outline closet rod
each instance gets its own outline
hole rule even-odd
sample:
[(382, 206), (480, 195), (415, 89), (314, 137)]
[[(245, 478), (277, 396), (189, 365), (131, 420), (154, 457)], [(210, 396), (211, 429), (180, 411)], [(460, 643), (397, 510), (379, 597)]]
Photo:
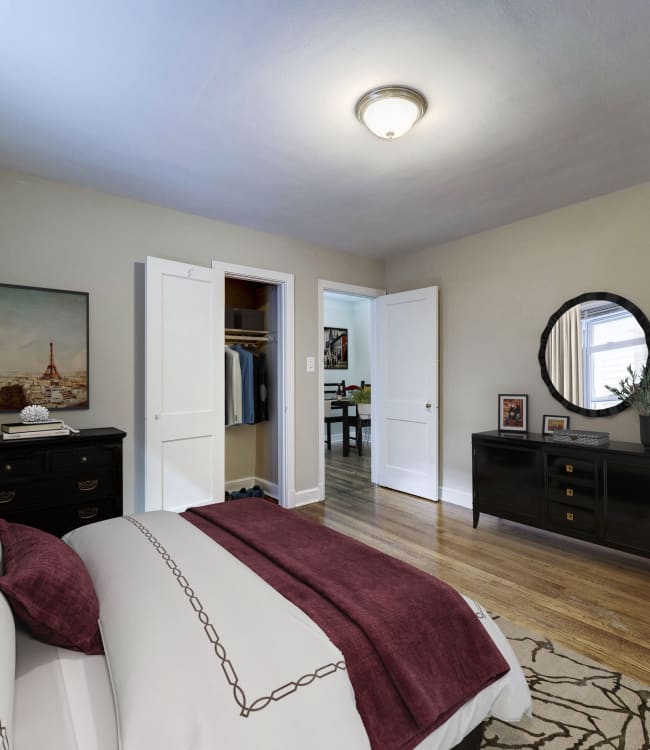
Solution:
[(271, 342), (274, 340), (272, 335), (255, 336), (239, 335), (229, 334), (225, 334), (225, 340), (232, 342)]

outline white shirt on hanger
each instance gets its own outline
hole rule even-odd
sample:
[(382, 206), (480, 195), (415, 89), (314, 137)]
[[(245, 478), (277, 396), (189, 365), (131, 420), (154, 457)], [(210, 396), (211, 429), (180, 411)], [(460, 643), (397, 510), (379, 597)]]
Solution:
[(238, 352), (227, 346), (225, 348), (225, 425), (228, 426), (242, 423), (242, 384), (241, 371)]

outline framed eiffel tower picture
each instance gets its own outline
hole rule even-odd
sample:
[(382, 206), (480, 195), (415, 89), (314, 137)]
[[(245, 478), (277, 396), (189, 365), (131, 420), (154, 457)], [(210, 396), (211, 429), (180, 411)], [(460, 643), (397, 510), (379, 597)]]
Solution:
[(85, 292), (0, 284), (0, 411), (20, 411), (25, 405), (38, 404), (52, 410), (89, 408), (89, 295)]

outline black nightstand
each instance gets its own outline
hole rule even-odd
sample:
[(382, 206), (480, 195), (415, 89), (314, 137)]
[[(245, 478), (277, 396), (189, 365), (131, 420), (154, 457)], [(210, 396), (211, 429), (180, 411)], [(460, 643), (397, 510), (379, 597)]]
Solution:
[(92, 522), (122, 515), (123, 497), (122, 456), (122, 441), (126, 435), (124, 431), (111, 427), (81, 430), (79, 434), (59, 437), (0, 440), (0, 517), (8, 521), (34, 526), (59, 536), (74, 528)]

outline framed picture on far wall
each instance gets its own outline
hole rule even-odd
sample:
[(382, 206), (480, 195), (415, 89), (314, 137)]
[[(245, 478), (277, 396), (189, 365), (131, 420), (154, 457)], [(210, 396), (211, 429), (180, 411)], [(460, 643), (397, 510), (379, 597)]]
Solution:
[(549, 435), (558, 430), (564, 430), (569, 428), (569, 416), (545, 415), (543, 417), (543, 427), (542, 431), (543, 435)]
[(348, 329), (344, 328), (324, 327), (324, 369), (348, 369), (348, 360), (349, 356), (348, 341)]
[(528, 394), (499, 394), (498, 399), (498, 426), (499, 431), (525, 433), (528, 431)]
[(53, 289), (0, 284), (0, 411), (19, 411), (27, 405), (36, 404), (54, 410), (89, 407), (89, 350), (88, 341), (89, 293)]

